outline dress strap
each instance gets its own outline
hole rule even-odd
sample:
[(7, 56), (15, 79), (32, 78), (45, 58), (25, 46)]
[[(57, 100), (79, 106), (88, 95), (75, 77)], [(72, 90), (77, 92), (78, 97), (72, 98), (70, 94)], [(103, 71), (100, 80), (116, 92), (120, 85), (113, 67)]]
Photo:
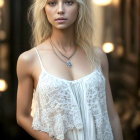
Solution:
[(35, 46), (35, 50), (39, 60), (40, 66), (41, 64), (41, 68), (43, 71), (44, 67), (43, 64), (41, 60), (41, 58), (38, 51), (36, 47)]

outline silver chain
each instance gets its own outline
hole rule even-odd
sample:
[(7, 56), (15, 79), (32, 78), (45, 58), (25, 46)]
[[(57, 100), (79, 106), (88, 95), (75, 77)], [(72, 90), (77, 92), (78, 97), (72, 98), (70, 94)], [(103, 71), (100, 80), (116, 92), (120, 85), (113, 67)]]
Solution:
[(50, 37), (50, 39), (53, 45), (58, 51), (62, 56), (69, 60), (76, 52), (77, 48), (77, 46), (71, 56), (68, 57), (66, 56), (56, 47), (55, 46), (51, 39)]
[(75, 50), (70, 57), (67, 57), (64, 55), (55, 47), (59, 52), (61, 55), (68, 59), (68, 61), (64, 61), (56, 52), (54, 48), (53, 42), (52, 41), (50, 37), (50, 43), (52, 47), (52, 49), (56, 56), (69, 67), (72, 67), (72, 63), (69, 61), (70, 59), (75, 53), (77, 49), (75, 49)]

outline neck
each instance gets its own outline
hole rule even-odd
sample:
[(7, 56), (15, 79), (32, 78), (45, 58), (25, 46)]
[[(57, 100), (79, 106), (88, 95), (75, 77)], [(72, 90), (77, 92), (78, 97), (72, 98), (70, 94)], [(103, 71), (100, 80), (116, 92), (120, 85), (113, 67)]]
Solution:
[(62, 30), (54, 28), (53, 28), (52, 32), (51, 39), (57, 48), (58, 47), (60, 50), (67, 51), (69, 50), (76, 45), (75, 44), (74, 38), (75, 40), (74, 35), (74, 31), (73, 27), (70, 28)]

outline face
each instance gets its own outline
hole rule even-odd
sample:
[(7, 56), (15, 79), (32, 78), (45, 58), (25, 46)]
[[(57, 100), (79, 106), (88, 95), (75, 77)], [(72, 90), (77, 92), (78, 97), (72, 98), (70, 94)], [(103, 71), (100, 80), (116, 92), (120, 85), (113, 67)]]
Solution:
[(77, 18), (78, 12), (78, 2), (77, 4), (76, 0), (47, 0), (45, 8), (45, 12), (47, 16), (49, 23), (54, 27), (60, 29), (65, 29), (73, 25)]

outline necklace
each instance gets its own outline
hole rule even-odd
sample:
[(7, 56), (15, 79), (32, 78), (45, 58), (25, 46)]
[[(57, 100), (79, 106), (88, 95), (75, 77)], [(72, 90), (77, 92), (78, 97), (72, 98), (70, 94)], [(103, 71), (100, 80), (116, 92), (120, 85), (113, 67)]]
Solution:
[[(72, 67), (72, 63), (70, 62), (70, 58), (72, 58), (72, 57), (75, 53), (77, 49), (75, 49), (75, 50), (70, 57), (68, 57), (62, 54), (60, 50), (59, 52), (59, 49), (56, 47), (55, 47), (51, 39), (50, 37), (50, 43), (52, 47), (52, 49), (56, 56), (69, 67)], [(66, 61), (64, 61), (56, 52), (55, 50), (56, 48), (60, 54), (68, 60)], [(54, 50), (54, 46), (55, 48)]]
[(58, 52), (64, 57), (69, 60), (76, 52), (77, 46), (74, 51), (71, 55), (71, 56), (68, 57), (66, 56), (56, 47), (55, 46), (52, 41), (51, 38), (50, 39), (52, 43), (55, 48), (55, 50), (56, 48)]
[(56, 50), (64, 57), (69, 60), (70, 60), (70, 59), (76, 52), (77, 46), (75, 49), (72, 54), (68, 57), (66, 56), (56, 47), (55, 46), (52, 41), (51, 41)]

